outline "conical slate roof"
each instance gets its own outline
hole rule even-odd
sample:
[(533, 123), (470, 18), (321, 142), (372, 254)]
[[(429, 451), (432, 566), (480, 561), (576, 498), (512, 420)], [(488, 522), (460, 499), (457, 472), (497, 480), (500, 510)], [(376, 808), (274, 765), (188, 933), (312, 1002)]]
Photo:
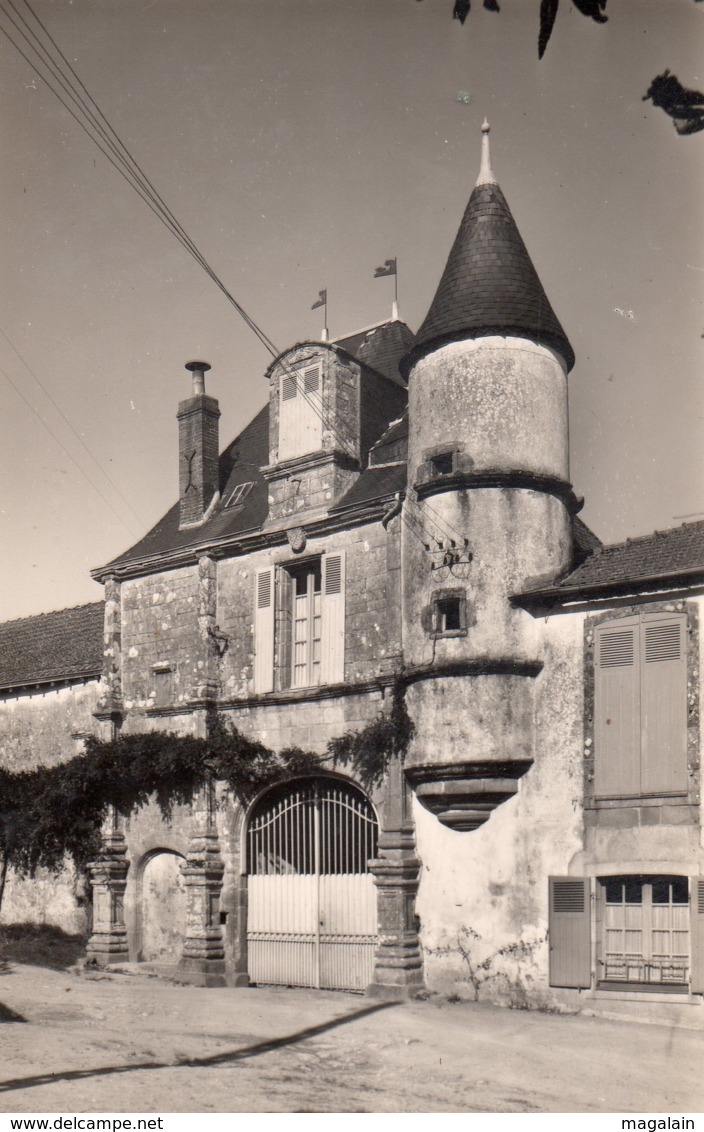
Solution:
[(573, 350), (548, 300), (503, 194), (493, 179), (487, 158), (479, 182), (473, 191), (430, 309), (417, 334), (413, 348), (404, 358), (403, 369), (406, 374), (417, 359), (451, 339), (497, 334), (525, 337), (558, 350), (571, 370), (575, 360)]

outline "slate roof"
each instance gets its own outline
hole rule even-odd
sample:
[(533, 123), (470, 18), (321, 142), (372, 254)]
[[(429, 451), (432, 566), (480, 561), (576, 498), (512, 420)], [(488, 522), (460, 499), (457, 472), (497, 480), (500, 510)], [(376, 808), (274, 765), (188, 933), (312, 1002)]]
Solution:
[(647, 581), (685, 579), (700, 575), (704, 578), (704, 519), (615, 544), (601, 547), (556, 584), (524, 595), (528, 598), (559, 600), (563, 598), (589, 594), (604, 589), (637, 588)]
[(493, 182), (477, 185), (472, 193), (430, 309), (416, 336), (415, 344), (402, 363), (402, 372), (407, 375), (412, 364), (431, 349), (459, 337), (504, 334), (526, 337), (555, 349), (564, 357), (569, 370), (574, 364), (573, 350), (548, 300), (499, 185)]
[(399, 320), (393, 320), (334, 341), (335, 344), (368, 366), (389, 379), (405, 387), (406, 383), (400, 372), (399, 363), (414, 343), (414, 335), (407, 325)]
[(405, 462), (407, 458), (408, 438), (409, 429), (408, 412), (406, 411), (399, 419), (392, 421), (388, 427), (370, 451), (369, 462), (370, 466), (379, 466), (400, 461)]
[[(260, 470), (269, 463), (269, 408), (268, 403), (220, 455), (220, 493), (225, 505), (219, 506), (205, 523), (196, 527), (179, 530), (179, 506), (178, 501), (142, 539), (105, 566), (93, 571), (93, 576), (100, 578), (137, 560), (152, 558), (158, 560), (159, 556), (256, 531), (262, 527), (268, 515), (268, 486)], [(414, 338), (405, 323), (393, 320), (337, 340), (334, 344), (366, 364), (394, 384), (406, 388), (399, 372), (399, 360)], [(385, 494), (374, 487), (376, 480), (363, 472), (359, 479), (367, 478), (354, 498), (360, 502)], [(226, 503), (237, 484), (253, 484), (239, 507), (228, 507)], [(397, 411), (398, 396), (392, 396), (380, 431)], [(379, 405), (383, 412), (383, 387), (389, 389), (385, 382), (378, 382), (382, 389)], [(338, 506), (347, 505), (349, 493)]]
[(179, 530), (179, 505), (178, 500), (166, 514), (140, 541), (99, 571), (108, 572), (111, 567), (117, 568), (133, 560), (161, 554), (258, 529), (262, 526), (268, 513), (268, 489), (260, 469), (268, 464), (269, 452), (269, 408), (267, 404), (242, 432), (231, 443), (220, 456), (220, 487), (222, 500), (227, 500), (238, 483), (253, 483), (241, 506), (233, 507), (224, 506), (215, 512), (209, 521), (198, 527)]
[(103, 662), (103, 629), (104, 603), (101, 601), (0, 624), (0, 690), (46, 683), (57, 683), (74, 679), (96, 677), (101, 674)]

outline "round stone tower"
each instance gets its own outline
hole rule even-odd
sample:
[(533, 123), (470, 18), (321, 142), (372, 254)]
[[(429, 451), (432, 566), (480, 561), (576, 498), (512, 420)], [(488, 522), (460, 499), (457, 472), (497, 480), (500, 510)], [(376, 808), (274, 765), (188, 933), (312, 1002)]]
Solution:
[(404, 518), (404, 661), (409, 678), (408, 702), (416, 727), (408, 772), (421, 801), (453, 828), (474, 828), (488, 817), (495, 805), (516, 790), (516, 782), (533, 761), (532, 690), (541, 665), (537, 624), (512, 598), (536, 584), (554, 580), (572, 564), (572, 515), (577, 506), (569, 481), (567, 373), (574, 363), (573, 351), (549, 303), (490, 165), (488, 123), (483, 126), (481, 169), (431, 307), (404, 362), (409, 384), (408, 490)]

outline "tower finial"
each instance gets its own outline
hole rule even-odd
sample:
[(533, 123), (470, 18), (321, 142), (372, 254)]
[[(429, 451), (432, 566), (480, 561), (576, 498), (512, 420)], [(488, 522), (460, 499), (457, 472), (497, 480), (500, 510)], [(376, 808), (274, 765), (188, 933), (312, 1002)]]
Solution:
[(490, 127), (486, 117), (481, 127), (482, 131), (482, 139), (481, 162), (479, 174), (476, 185), (497, 183), (491, 168), (489, 141), (489, 137)]

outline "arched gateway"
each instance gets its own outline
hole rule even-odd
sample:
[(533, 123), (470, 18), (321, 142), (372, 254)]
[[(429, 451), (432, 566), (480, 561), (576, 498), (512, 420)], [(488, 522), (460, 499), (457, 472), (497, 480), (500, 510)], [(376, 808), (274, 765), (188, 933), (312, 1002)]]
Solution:
[(255, 804), (249, 819), (247, 833), (248, 923), (247, 934), (249, 975), (251, 982), (336, 989), (363, 990), (371, 982), (377, 937), (377, 912), (376, 891), (368, 865), (377, 853), (378, 824), (371, 804), (359, 788), (336, 778), (314, 778), (287, 783), (270, 790)]

